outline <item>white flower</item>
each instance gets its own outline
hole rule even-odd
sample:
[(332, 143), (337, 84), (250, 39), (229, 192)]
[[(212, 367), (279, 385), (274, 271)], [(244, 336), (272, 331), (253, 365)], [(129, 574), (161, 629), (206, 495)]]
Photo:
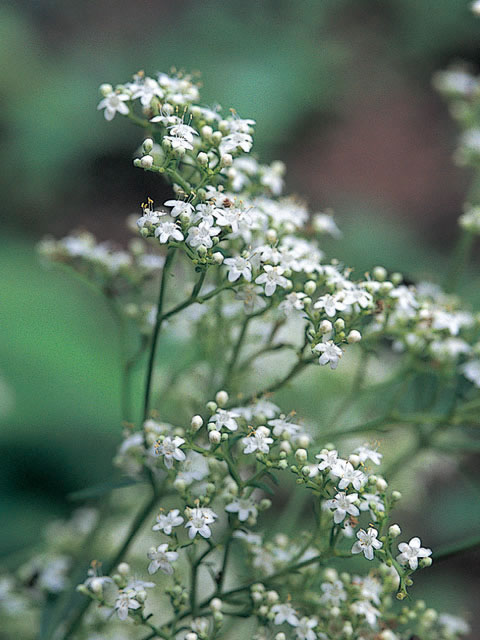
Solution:
[(228, 279), (230, 282), (234, 282), (242, 276), (248, 281), (250, 282), (252, 277), (251, 268), (252, 268), (250, 263), (247, 259), (240, 256), (237, 256), (233, 258), (228, 258), (224, 260), (224, 264), (228, 267)]
[(280, 625), (286, 622), (292, 626), (296, 627), (299, 623), (297, 613), (290, 604), (286, 603), (287, 604), (277, 604), (272, 607), (271, 611), (275, 615), (274, 622), (275, 625)]
[(287, 420), (283, 418), (271, 420), (267, 423), (273, 427), (273, 434), (278, 437), (285, 434), (291, 437), (297, 435), (301, 428), (300, 426)]
[(191, 450), (187, 454), (185, 461), (181, 464), (176, 477), (177, 480), (182, 480), (186, 485), (190, 485), (195, 481), (200, 481), (208, 475), (209, 467), (207, 458), (201, 454)]
[(246, 498), (240, 498), (235, 500), (231, 503), (226, 506), (225, 510), (230, 513), (238, 513), (238, 519), (242, 522), (246, 521), (251, 515), (253, 518), (257, 518), (258, 512), (256, 506), (250, 499)]
[(379, 610), (375, 608), (372, 604), (366, 601), (355, 601), (351, 606), (352, 610), (355, 614), (364, 616), (366, 620), (367, 624), (373, 627), (376, 625), (377, 617), (381, 615)]
[(366, 511), (370, 509), (370, 512), (373, 518), (375, 515), (373, 512), (372, 507), (379, 512), (385, 512), (385, 506), (381, 499), (378, 495), (374, 494), (367, 493), (363, 493), (361, 497), (362, 497), (362, 501), (360, 505), (360, 511)]
[(245, 312), (249, 314), (266, 306), (264, 298), (259, 294), (263, 294), (261, 287), (252, 284), (250, 285), (245, 285), (236, 293), (235, 298), (242, 301)]
[(256, 451), (266, 454), (270, 453), (269, 452), (269, 445), (273, 444), (273, 439), (267, 436), (266, 432), (260, 426), (248, 436), (242, 439), (242, 442), (245, 446), (243, 453), (246, 454), (254, 453)]
[(359, 458), (361, 463), (365, 463), (367, 460), (371, 460), (374, 464), (379, 465), (381, 464), (381, 459), (384, 456), (375, 449), (371, 449), (366, 445), (358, 447), (355, 451)]
[(314, 305), (314, 309), (323, 309), (327, 315), (327, 316), (332, 317), (336, 316), (337, 311), (341, 311), (345, 310), (346, 306), (341, 297), (337, 294), (333, 295), (327, 294), (322, 296), (316, 301)]
[(445, 613), (438, 616), (438, 621), (453, 638), (456, 634), (465, 635), (470, 633), (470, 628), (468, 624), (461, 618), (450, 614)]
[(342, 233), (334, 221), (333, 216), (325, 213), (318, 213), (313, 216), (313, 228), (319, 233), (325, 233), (329, 234), (333, 237), (337, 238), (341, 237)]
[(166, 436), (162, 442), (157, 442), (154, 447), (154, 452), (158, 455), (163, 455), (165, 465), (169, 470), (173, 465), (173, 460), (181, 461), (185, 460), (185, 453), (180, 448), (185, 442), (185, 440), (177, 436), (174, 437)]
[(347, 461), (339, 460), (336, 466), (332, 469), (332, 473), (341, 479), (338, 487), (342, 490), (346, 488), (351, 484), (357, 492), (362, 488), (362, 487), (366, 480), (366, 476), (362, 471), (355, 469), (351, 463)]
[(130, 609), (134, 610), (138, 609), (142, 606), (135, 598), (137, 594), (135, 590), (129, 590), (127, 591), (120, 591), (116, 599), (114, 608), (117, 612), (118, 618), (123, 621), (127, 619), (128, 615), (128, 610)]
[(329, 582), (322, 583), (321, 587), (323, 594), (321, 597), (321, 602), (338, 606), (347, 599), (347, 595), (343, 583), (339, 580), (335, 580), (333, 583)]
[(415, 570), (418, 566), (418, 559), (431, 556), (432, 552), (431, 549), (421, 547), (421, 540), (417, 537), (413, 537), (409, 543), (399, 543), (398, 548), (401, 553), (396, 558), (399, 563), (403, 565), (409, 564), (410, 569)]
[(303, 300), (306, 296), (306, 294), (302, 292), (293, 292), (288, 294), (284, 300), (279, 304), (278, 309), (284, 313), (288, 316), (295, 311), (300, 311), (304, 309), (304, 302)]
[(366, 559), (373, 560), (374, 556), (374, 550), (379, 549), (383, 546), (383, 543), (377, 539), (378, 532), (374, 527), (369, 527), (366, 531), (362, 529), (356, 534), (358, 539), (354, 544), (351, 550), (353, 554), (357, 554), (363, 552)]
[(317, 635), (313, 629), (317, 626), (318, 620), (315, 618), (302, 617), (299, 622), (295, 630), (296, 635), (299, 640), (316, 640)]
[(251, 150), (253, 142), (252, 136), (247, 133), (234, 132), (224, 137), (221, 142), (219, 148), (222, 155), (235, 152), (239, 149), (247, 153)]
[(354, 516), (358, 516), (360, 514), (358, 507), (353, 504), (358, 498), (358, 494), (354, 493), (348, 495), (343, 492), (338, 492), (334, 498), (327, 501), (326, 504), (330, 509), (334, 509), (334, 521), (337, 525), (342, 522), (347, 514)]
[(208, 248), (213, 247), (212, 237), (218, 235), (222, 230), (218, 227), (213, 227), (205, 222), (202, 222), (197, 226), (190, 227), (188, 231), (187, 243), (194, 248), (201, 246)]
[(185, 215), (189, 217), (192, 215), (194, 209), (192, 204), (188, 202), (181, 200), (168, 200), (163, 204), (168, 207), (172, 207), (170, 214), (171, 216), (176, 217), (181, 215)]
[(339, 461), (338, 456), (338, 451), (334, 450), (329, 451), (325, 450), (318, 454), (314, 457), (322, 461), (318, 465), (318, 470), (322, 471), (336, 467)]
[(174, 551), (168, 551), (168, 544), (165, 543), (157, 547), (157, 549), (153, 548), (146, 554), (151, 561), (148, 567), (149, 574), (153, 574), (159, 569), (168, 575), (172, 575), (174, 570), (171, 563), (177, 560), (179, 554)]
[(162, 90), (154, 79), (146, 77), (143, 83), (139, 85), (135, 85), (138, 86), (132, 95), (132, 100), (140, 98), (141, 105), (145, 107), (149, 107), (152, 100), (154, 96), (162, 98), (164, 94)]
[(345, 304), (350, 305), (357, 304), (364, 309), (372, 305), (373, 297), (370, 293), (363, 289), (359, 287), (354, 287), (345, 291), (344, 300)]
[(236, 419), (241, 415), (235, 412), (222, 409), (217, 409), (217, 412), (210, 418), (209, 423), (216, 423), (217, 431), (224, 427), (233, 432), (237, 430), (238, 426)]
[(473, 360), (464, 364), (461, 368), (461, 370), (464, 376), (477, 387), (480, 387), (480, 360)]
[(169, 127), (170, 134), (173, 136), (182, 138), (189, 142), (193, 142), (194, 136), (198, 136), (198, 132), (192, 127), (181, 122), (173, 125)]
[(155, 531), (161, 530), (165, 535), (171, 535), (173, 527), (181, 525), (184, 521), (183, 517), (179, 515), (179, 509), (169, 510), (168, 514), (165, 515), (161, 512), (157, 517), (157, 524), (154, 525), (152, 529)]
[(289, 283), (288, 279), (283, 276), (284, 270), (282, 267), (278, 266), (264, 265), (264, 273), (260, 274), (255, 280), (255, 284), (265, 284), (265, 296), (272, 296), (275, 291), (277, 286), (284, 288), (288, 287)]
[(179, 242), (184, 240), (184, 236), (177, 224), (173, 222), (166, 221), (164, 222), (160, 222), (155, 231), (155, 237), (157, 237), (162, 244), (167, 243), (170, 238)]
[(203, 538), (211, 538), (211, 530), (208, 525), (213, 523), (217, 516), (210, 508), (188, 508), (187, 511), (188, 520), (184, 527), (189, 529), (188, 535), (191, 540), (199, 533)]
[(353, 583), (359, 585), (361, 592), (362, 597), (367, 600), (370, 600), (376, 604), (380, 604), (380, 595), (383, 589), (382, 583), (371, 575), (368, 575), (362, 578), (355, 576), (353, 579)]
[(330, 367), (333, 371), (337, 368), (339, 359), (342, 357), (343, 353), (341, 349), (331, 340), (327, 340), (329, 341), (319, 343), (313, 347), (313, 351), (317, 353), (321, 353), (319, 360), (319, 364), (323, 366), (330, 363)]
[(152, 208), (153, 203), (149, 202), (148, 205), (143, 205), (143, 215), (137, 219), (136, 225), (141, 229), (145, 227), (151, 227), (157, 224), (162, 216), (167, 215), (163, 212), (154, 210)]
[(124, 93), (117, 93), (112, 91), (103, 99), (99, 102), (97, 109), (105, 109), (104, 114), (106, 120), (111, 121), (117, 112), (122, 115), (126, 115), (129, 113), (129, 109), (125, 102), (131, 99), (129, 95)]

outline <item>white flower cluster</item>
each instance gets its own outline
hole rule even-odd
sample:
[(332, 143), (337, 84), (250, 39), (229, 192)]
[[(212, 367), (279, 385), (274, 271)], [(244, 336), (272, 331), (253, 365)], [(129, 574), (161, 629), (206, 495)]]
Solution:
[[(149, 77), (141, 72), (123, 86), (102, 85), (100, 107), (109, 121), (119, 114), (142, 126), (146, 135), (133, 164), (164, 177), (173, 186), (172, 194), (156, 208), (150, 197), (141, 207), (141, 215), (128, 224), (139, 235), (124, 252), (83, 233), (42, 243), (42, 254), (83, 274), (103, 290), (124, 327), (137, 328), (135, 348), (126, 349), (124, 384), (149, 347), (142, 419), (131, 423), (133, 409), (124, 403), (124, 437), (113, 462), (127, 478), (96, 495), (103, 495), (125, 484), (127, 497), (104, 500), (111, 512), (97, 539), (93, 516), (79, 519), (77, 550), (88, 536), (90, 557), (114, 558), (102, 566), (94, 561), (79, 591), (100, 605), (85, 615), (85, 604), (64, 615), (70, 581), (75, 579), (71, 524), (51, 531), (50, 553), (24, 570), (23, 582), (32, 581), (39, 601), (59, 597), (55, 615), (62, 619), (56, 638), (81, 640), (130, 639), (136, 626), (143, 626), (151, 638), (194, 640), (229, 637), (225, 618), (255, 618), (246, 633), (258, 640), (329, 640), (358, 637), (364, 640), (455, 640), (469, 631), (463, 620), (425, 608), (424, 603), (394, 609), (392, 594), (404, 600), (415, 571), (432, 564), (432, 553), (416, 536), (399, 541), (402, 529), (390, 519), (392, 510), (401, 497), (376, 470), (384, 461), (375, 444), (354, 445), (343, 454), (327, 441), (327, 434), (306, 427), (295, 413), (284, 414), (270, 396), (312, 363), (336, 370), (350, 345), (357, 352), (360, 368), (354, 384), (353, 403), (361, 396), (362, 368), (373, 353), (383, 367), (387, 348), (393, 349), (387, 360), (399, 363), (386, 415), (350, 429), (333, 426), (328, 438), (408, 424), (423, 447), (450, 447), (449, 436), (462, 425), (478, 424), (476, 387), (480, 387), (480, 317), (463, 308), (459, 299), (430, 283), (408, 284), (402, 275), (377, 266), (360, 277), (336, 259), (327, 258), (321, 246), (322, 235), (342, 236), (329, 210), (311, 215), (301, 200), (283, 195), (284, 165), (262, 165), (251, 156), (255, 121), (202, 106), (197, 85), (189, 75), (177, 74)], [(478, 81), (459, 71), (436, 78), (440, 89), (466, 104), (476, 98)], [(166, 324), (176, 356), (182, 345), (193, 359), (177, 358), (168, 373), (154, 365)], [(278, 492), (293, 481), (295, 489), (285, 515), (309, 502), (308, 515), (294, 523), (295, 532), (287, 535), (279, 511), (286, 494)], [(284, 351), (292, 367), (257, 382), (256, 360)], [(403, 402), (407, 383), (422, 387), (422, 375), (434, 380), (433, 398), (415, 408)], [(362, 577), (332, 568), (359, 555), (371, 571)], [(127, 528), (124, 516), (132, 512), (146, 483), (153, 495)], [(467, 232), (477, 232), (477, 207), (471, 206), (460, 221)], [(24, 597), (19, 584), (5, 581), (6, 598)], [(475, 148), (475, 134), (470, 130), (462, 149)], [(157, 396), (162, 399), (162, 417), (153, 409)], [(135, 569), (121, 560), (129, 552)], [(214, 400), (204, 402), (219, 387)]]

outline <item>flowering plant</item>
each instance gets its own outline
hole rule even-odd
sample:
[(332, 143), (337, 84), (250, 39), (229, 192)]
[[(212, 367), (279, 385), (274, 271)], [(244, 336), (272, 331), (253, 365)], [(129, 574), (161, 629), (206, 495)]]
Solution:
[[(81, 496), (99, 504), (76, 511), (70, 521), (53, 524), (45, 539), (46, 551), (0, 582), (9, 613), (9, 625), (29, 639), (41, 613), (40, 638), (95, 640), (111, 638), (178, 639), (234, 638), (324, 640), (355, 638), (366, 640), (455, 639), (469, 632), (464, 620), (405, 600), (416, 572), (440, 558), (417, 537), (406, 539), (391, 514), (402, 495), (386, 482), (395, 470), (425, 448), (447, 451), (453, 456), (471, 443), (467, 427), (479, 424), (480, 350), (480, 317), (463, 308), (455, 288), (475, 234), (480, 232), (479, 207), (469, 206), (460, 221), (463, 231), (461, 250), (446, 291), (431, 283), (412, 283), (380, 266), (356, 279), (352, 269), (325, 255), (320, 243), (323, 234), (342, 235), (330, 213), (310, 214), (300, 200), (283, 195), (284, 164), (263, 165), (251, 154), (255, 121), (201, 106), (198, 86), (188, 74), (162, 74), (153, 79), (140, 72), (125, 85), (102, 85), (100, 106), (107, 120), (122, 115), (147, 132), (133, 164), (170, 182), (173, 195), (158, 208), (149, 197), (141, 207), (141, 215), (129, 223), (138, 236), (122, 251), (83, 232), (60, 240), (46, 239), (40, 247), (43, 257), (71, 266), (103, 291), (122, 330), (124, 436), (113, 462), (124, 473), (121, 482), (88, 489)], [(342, 366), (356, 367), (352, 387), (327, 431), (304, 425), (294, 412), (276, 405), (275, 393), (305, 371), (314, 377), (322, 366), (334, 377)], [(454, 100), (455, 112), (465, 125), (460, 155), (464, 163), (478, 164), (479, 79), (453, 70), (437, 77), (437, 85)], [(385, 466), (377, 446), (366, 441), (398, 427), (410, 427), (415, 444)], [(131, 373), (141, 362), (147, 362), (141, 417), (131, 401)], [(374, 396), (362, 423), (344, 426), (341, 419), (347, 409)], [(161, 351), (167, 340), (179, 352), (177, 370), (167, 372), (161, 368)], [(283, 354), (273, 380), (261, 365)], [(381, 379), (372, 381), (368, 364), (380, 363)], [(306, 529), (292, 531), (289, 522), (301, 517)], [(149, 492), (144, 504), (131, 518), (140, 497)], [(411, 403), (411, 390), (423, 385)], [(331, 398), (322, 398), (320, 412)]]

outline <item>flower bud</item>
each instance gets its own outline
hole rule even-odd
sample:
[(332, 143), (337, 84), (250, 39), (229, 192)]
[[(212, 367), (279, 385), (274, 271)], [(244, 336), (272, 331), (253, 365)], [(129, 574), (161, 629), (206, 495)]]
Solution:
[(350, 331), (347, 337), (347, 340), (349, 344), (357, 343), (357, 342), (361, 341), (362, 337), (360, 332), (356, 330), (351, 330), (353, 331)]
[(321, 333), (324, 335), (329, 333), (333, 331), (333, 327), (332, 323), (328, 320), (323, 320), (320, 324), (319, 328)]
[(113, 92), (113, 88), (111, 84), (107, 83), (103, 83), (105, 84), (100, 85), (99, 90), (102, 96), (106, 97), (108, 95)]
[(377, 479), (376, 486), (379, 492), (385, 492), (388, 486), (388, 485), (385, 479), (380, 477)]
[(103, 583), (101, 579), (102, 578), (92, 578), (90, 585), (91, 590), (97, 595), (99, 595), (102, 593)]
[(117, 570), (120, 575), (125, 576), (129, 574), (131, 569), (129, 564), (125, 562), (122, 562), (118, 565)]
[(387, 273), (386, 269), (382, 266), (376, 266), (373, 270), (373, 276), (376, 280), (381, 282), (385, 280), (386, 279), (388, 274)]
[(274, 229), (268, 229), (266, 232), (266, 240), (271, 244), (275, 244), (278, 238), (277, 231)]
[(215, 413), (217, 409), (217, 405), (215, 402), (211, 401), (207, 403), (206, 407), (208, 411), (212, 414), (214, 414)]
[(396, 272), (391, 275), (391, 280), (394, 285), (399, 285), (403, 280), (403, 275), (400, 273)]
[(279, 595), (276, 591), (272, 590), (269, 590), (266, 595), (267, 601), (268, 603), (273, 605), (279, 601)]
[(209, 441), (213, 444), (218, 444), (220, 443), (222, 438), (222, 434), (218, 431), (217, 430), (213, 430), (209, 432)]
[(191, 426), (192, 430), (196, 432), (197, 431), (203, 426), (203, 420), (201, 416), (200, 415), (196, 415), (192, 417), (191, 422)]
[(334, 582), (338, 579), (338, 573), (335, 569), (331, 568), (327, 568), (324, 572), (324, 576), (325, 580), (326, 580), (333, 583)]
[(397, 538), (401, 533), (401, 529), (399, 525), (398, 524), (394, 524), (389, 527), (388, 532), (391, 538)]
[(348, 459), (351, 464), (355, 467), (358, 467), (361, 461), (360, 462), (360, 457), (356, 454), (351, 454)]
[(286, 640), (286, 636), (284, 632), (280, 632), (275, 635), (274, 640)]
[(209, 605), (212, 611), (220, 611), (222, 607), (222, 601), (218, 598), (213, 598), (210, 603), (210, 605)]
[(220, 265), (222, 264), (224, 260), (224, 255), (219, 251), (215, 251), (217, 252), (213, 253), (213, 258), (216, 264)]
[(233, 158), (231, 154), (226, 153), (222, 155), (220, 161), (222, 166), (226, 167), (230, 167), (231, 166), (233, 162)]
[(153, 139), (151, 138), (146, 138), (143, 143), (143, 151), (147, 154), (148, 154), (152, 151), (154, 143)]
[(215, 131), (212, 136), (212, 139), (215, 144), (219, 144), (222, 140), (223, 137), (221, 132), (219, 131)]
[(200, 152), (197, 156), (197, 160), (200, 165), (201, 166), (206, 167), (204, 166), (208, 166), (209, 160), (208, 155), (204, 152)]
[(272, 504), (271, 500), (267, 498), (263, 498), (260, 502), (259, 505), (259, 509), (262, 511), (264, 511), (270, 508)]
[(396, 502), (400, 500), (402, 497), (402, 493), (396, 490), (392, 492), (391, 496), (392, 500)]
[(201, 128), (200, 132), (203, 138), (209, 138), (212, 136), (213, 132), (212, 126), (206, 125)]
[(154, 160), (152, 156), (150, 155), (146, 155), (141, 158), (141, 164), (142, 168), (148, 169), (152, 167), (153, 165)]
[(419, 565), (422, 568), (427, 568), (431, 566), (433, 562), (431, 557), (426, 557), (421, 559), (420, 558)]
[(198, 635), (194, 632), (190, 632), (185, 635), (185, 640), (198, 640)]
[(317, 287), (316, 283), (312, 280), (308, 280), (305, 284), (304, 287), (304, 291), (307, 295), (312, 296), (315, 292)]
[(305, 462), (308, 458), (308, 454), (305, 448), (300, 448), (295, 451), (295, 459), (300, 463)]
[(223, 407), (228, 403), (229, 397), (227, 392), (223, 390), (221, 390), (216, 394), (215, 399), (218, 406)]
[(335, 321), (334, 326), (336, 331), (343, 331), (345, 327), (345, 323), (343, 319), (341, 318), (339, 318)]

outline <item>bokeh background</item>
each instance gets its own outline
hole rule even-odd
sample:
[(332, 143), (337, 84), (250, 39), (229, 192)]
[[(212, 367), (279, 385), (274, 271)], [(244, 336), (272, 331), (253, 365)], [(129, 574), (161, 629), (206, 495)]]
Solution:
[[(472, 176), (452, 163), (456, 132), (445, 105), (431, 87), (432, 72), (460, 59), (478, 70), (480, 63), (480, 19), (474, 19), (465, 0), (350, 0), (136, 1), (119, 3), (111, 1), (19, 0), (0, 5), (0, 180), (2, 219), (0, 246), (0, 564), (13, 567), (52, 516), (65, 516), (73, 509), (67, 494), (111, 477), (111, 458), (120, 434), (118, 335), (105, 303), (88, 286), (62, 270), (42, 268), (33, 247), (45, 233), (61, 236), (73, 228), (88, 228), (101, 238), (126, 243), (125, 217), (135, 211), (148, 194), (158, 202), (169, 192), (154, 176), (132, 168), (131, 156), (142, 134), (119, 118), (108, 124), (96, 109), (98, 84), (122, 82), (141, 68), (150, 74), (173, 67), (202, 71), (204, 104), (220, 103), (256, 120), (256, 147), (263, 160), (283, 159), (288, 167), (288, 189), (305, 197), (313, 210), (334, 209), (345, 238), (331, 250), (361, 272), (379, 263), (415, 279), (442, 275), (456, 236), (456, 221), (469, 190)], [(420, 459), (415, 495), (402, 515), (431, 547), (469, 536), (480, 529), (480, 476), (475, 459), (465, 456), (459, 473), (446, 459), (432, 467), (430, 459)], [(440, 564), (417, 578), (415, 595), (453, 612), (475, 614), (479, 598), (479, 554)], [(282, 394), (286, 404), (312, 420), (317, 412), (314, 382), (295, 387)], [(473, 271), (463, 290), (474, 308), (480, 309), (480, 281)]]

